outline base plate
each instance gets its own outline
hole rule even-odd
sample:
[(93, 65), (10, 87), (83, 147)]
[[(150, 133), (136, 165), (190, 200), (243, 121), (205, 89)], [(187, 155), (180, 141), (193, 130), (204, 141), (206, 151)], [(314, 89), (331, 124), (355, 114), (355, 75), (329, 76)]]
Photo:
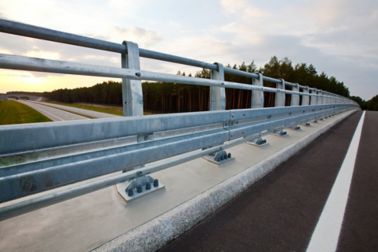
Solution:
[(221, 161), (218, 161), (220, 162), (214, 160), (213, 157), (209, 156), (203, 156), (204, 159), (210, 162), (218, 165), (222, 165), (222, 164), (226, 163), (235, 159), (234, 157), (228, 158)]
[(144, 189), (141, 193), (137, 193), (135, 189), (134, 194), (132, 197), (128, 196), (125, 190), (129, 185), (130, 182), (126, 181), (128, 182), (119, 183), (115, 185), (118, 192), (122, 198), (124, 198), (125, 201), (128, 202), (132, 201), (145, 195), (165, 188), (165, 185), (164, 185), (160, 183), (158, 187), (154, 187), (152, 186), (150, 190), (148, 190)]
[(268, 142), (266, 142), (262, 144), (257, 144), (256, 142), (252, 141), (246, 141), (247, 144), (259, 147), (263, 147), (268, 145)]

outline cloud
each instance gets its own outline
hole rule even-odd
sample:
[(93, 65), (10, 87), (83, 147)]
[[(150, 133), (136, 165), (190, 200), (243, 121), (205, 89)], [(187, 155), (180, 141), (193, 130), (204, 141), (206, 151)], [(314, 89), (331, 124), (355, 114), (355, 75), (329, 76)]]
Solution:
[[(217, 4), (200, 1), (191, 1), (173, 5), (171, 1), (151, 1), (141, 0), (73, 1), (39, 0), (33, 1), (33, 11), (25, 7), (31, 5), (30, 1), (12, 0), (0, 1), (0, 16), (9, 19), (120, 43), (125, 40), (136, 42), (143, 48), (184, 56), (208, 62), (237, 63), (254, 61), (260, 66), (269, 60), (270, 56), (288, 57), (295, 62), (313, 63), (318, 69), (336, 77), (350, 87), (352, 93), (368, 98), (377, 93), (378, 89), (375, 81), (378, 71), (378, 28), (378, 2), (374, 0), (353, 0), (283, 1), (275, 0), (269, 1), (221, 0)], [(26, 38), (0, 33), (0, 52), (41, 57), (110, 66), (120, 66), (120, 58), (119, 54)], [(199, 69), (159, 61), (142, 59), (142, 66), (150, 70), (174, 73), (178, 70), (194, 72)]]
[(274, 36), (266, 36), (263, 43), (258, 45), (243, 48), (243, 51), (247, 51), (251, 52), (247, 57), (252, 57), (259, 66), (268, 61), (270, 56), (275, 55), (280, 58), (287, 57), (292, 60), (294, 64), (299, 63), (312, 63), (319, 72), (325, 71), (329, 76), (334, 76), (339, 80), (344, 82), (350, 90), (352, 95), (358, 95), (368, 99), (378, 93), (378, 86), (375, 81), (378, 76), (377, 67), (365, 63), (369, 60), (354, 56), (336, 57), (328, 53), (324, 53), (321, 49), (304, 44), (301, 37), (299, 37), (288, 35), (278, 35)]
[(156, 32), (147, 30), (139, 27), (130, 27), (124, 28), (120, 27), (116, 26), (118, 27), (114, 27), (113, 32), (107, 36), (120, 41), (126, 40), (129, 41), (134, 41), (138, 43), (139, 47), (150, 47), (162, 41), (162, 39), (160, 35)]
[(260, 18), (269, 16), (268, 12), (254, 6), (249, 2), (246, 0), (220, 0), (220, 4), (224, 12), (228, 14), (235, 15), (235, 14), (241, 16), (245, 19), (254, 18)]

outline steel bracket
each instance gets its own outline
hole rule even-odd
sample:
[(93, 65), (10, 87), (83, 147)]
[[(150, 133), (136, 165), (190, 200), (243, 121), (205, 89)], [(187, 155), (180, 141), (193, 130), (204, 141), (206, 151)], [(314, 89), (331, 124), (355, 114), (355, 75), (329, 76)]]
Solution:
[(267, 145), (268, 143), (266, 139), (262, 138), (262, 135), (260, 134), (252, 138), (247, 138), (245, 139), (247, 144), (248, 144), (260, 147)]
[(136, 199), (141, 197), (142, 196), (150, 193), (164, 188), (165, 186), (159, 182), (159, 180), (149, 175), (146, 175), (141, 172), (137, 172), (135, 177), (125, 182), (121, 183), (119, 183), (116, 185), (118, 193), (127, 201), (125, 202), (129, 202)]
[(291, 128), (294, 130), (301, 130), (301, 127), (298, 125), (296, 125)]
[(155, 133), (147, 133), (145, 134), (141, 134), (137, 135), (137, 142), (142, 142), (146, 141), (153, 140), (153, 134)]
[(220, 165), (224, 164), (224, 163), (229, 161), (234, 160), (234, 157), (232, 157), (231, 153), (227, 152), (224, 150), (220, 150), (213, 153), (211, 153), (203, 157), (206, 160), (215, 164)]
[(239, 123), (239, 121), (237, 120), (227, 120), (229, 121), (225, 121), (223, 124), (223, 127), (226, 128), (230, 127)]
[(273, 130), (273, 133), (278, 136), (287, 136), (287, 131), (284, 131), (283, 128), (281, 128)]

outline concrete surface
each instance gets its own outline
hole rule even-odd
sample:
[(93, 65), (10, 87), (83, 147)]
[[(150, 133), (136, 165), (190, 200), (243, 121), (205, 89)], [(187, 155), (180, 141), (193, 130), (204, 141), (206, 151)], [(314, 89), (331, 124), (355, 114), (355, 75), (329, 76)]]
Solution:
[(241, 144), (228, 149), (236, 159), (219, 167), (201, 158), (164, 170), (153, 175), (166, 185), (166, 189), (149, 195), (143, 198), (126, 204), (116, 191), (115, 186), (103, 189), (86, 195), (25, 214), (5, 220), (0, 222), (0, 251), (85, 251), (95, 249), (99, 251), (123, 249), (144, 251), (157, 249), (205, 217), (272, 169), (340, 120), (346, 117), (350, 113), (344, 113), (314, 124), (310, 127), (303, 127), (301, 131), (287, 130), (289, 135), (285, 137), (268, 136), (269, 145), (264, 148), (260, 148), (246, 144)]

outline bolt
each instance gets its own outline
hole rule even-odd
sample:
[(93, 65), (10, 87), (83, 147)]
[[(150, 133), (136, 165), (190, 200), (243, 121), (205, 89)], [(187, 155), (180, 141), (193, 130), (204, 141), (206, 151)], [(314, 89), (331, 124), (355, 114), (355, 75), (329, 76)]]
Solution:
[(153, 184), (154, 187), (158, 187), (159, 186), (159, 182), (158, 179), (154, 179)]
[(145, 186), (146, 190), (150, 190), (151, 188), (151, 184), (149, 183), (148, 182)]
[(132, 197), (134, 193), (133, 190), (134, 189), (130, 189), (126, 190), (127, 195), (130, 197)]
[(139, 186), (137, 188), (137, 193), (141, 193), (142, 192), (142, 188), (143, 187)]

